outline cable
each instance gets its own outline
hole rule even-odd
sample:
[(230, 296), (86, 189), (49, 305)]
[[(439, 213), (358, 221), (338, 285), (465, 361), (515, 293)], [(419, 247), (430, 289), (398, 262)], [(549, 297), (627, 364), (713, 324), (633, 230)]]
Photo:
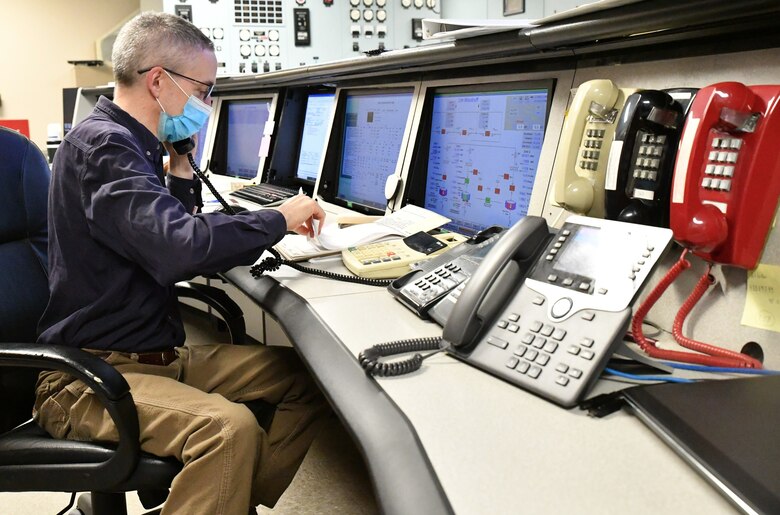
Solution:
[(670, 362), (663, 363), (676, 369), (716, 373), (732, 373), (754, 375), (780, 375), (780, 371), (775, 370), (743, 368), (723, 367), (716, 367)]
[(605, 368), (604, 371), (608, 374), (627, 379), (645, 381), (654, 381), (678, 383), (691, 383), (698, 382), (695, 380), (676, 377), (664, 376), (639, 375), (622, 372), (611, 368)]
[(198, 177), (209, 189), (214, 196), (223, 207), (225, 212), (230, 215), (235, 215), (236, 213), (234, 209), (230, 206), (216, 189), (204, 173), (199, 168), (195, 162), (191, 152), (187, 152), (187, 157), (192, 168)]
[(394, 279), (383, 279), (367, 278), (356, 276), (335, 273), (329, 271), (305, 267), (296, 262), (282, 258), (278, 252), (272, 248), (267, 249), (272, 255), (272, 257), (268, 257), (259, 263), (250, 268), (251, 275), (256, 278), (260, 278), (264, 272), (270, 272), (278, 270), (282, 264), (301, 272), (330, 279), (372, 286), (387, 287)]
[(72, 492), (71, 495), (69, 503), (65, 508), (56, 514), (59, 515), (63, 515), (67, 513), (74, 505), (76, 496), (76, 492)]
[(759, 369), (763, 367), (762, 363), (754, 358), (741, 353), (732, 351), (691, 339), (683, 335), (682, 328), (685, 320), (687, 316), (703, 295), (714, 281), (711, 275), (711, 265), (708, 264), (706, 271), (700, 278), (692, 292), (683, 304), (677, 314), (674, 320), (672, 332), (675, 339), (679, 344), (687, 348), (715, 356), (719, 356), (739, 362), (744, 362), (746, 367)]
[[(363, 369), (369, 374), (385, 377), (403, 375), (418, 370), (421, 366), (423, 360), (428, 358), (443, 350), (440, 346), (442, 340), (440, 336), (430, 338), (421, 338), (402, 340), (376, 345), (362, 351), (358, 356), (358, 360)], [(380, 362), (378, 358), (417, 351), (414, 356), (401, 361), (387, 362)], [(436, 351), (423, 356), (418, 351), (430, 351)]]
[[(675, 279), (685, 270), (692, 266), (685, 258), (689, 250), (685, 249), (678, 260), (656, 286), (637, 310), (631, 322), (631, 334), (640, 348), (650, 356), (655, 358), (720, 367), (761, 368), (760, 362), (746, 355), (735, 353), (738, 357), (727, 357), (720, 353), (716, 356), (663, 349), (658, 348), (655, 341), (646, 337), (643, 332), (643, 321), (649, 311)], [(690, 345), (689, 349), (707, 352), (712, 346), (684, 338), (680, 343), (684, 346)], [(695, 303), (702, 294), (695, 290), (684, 305), (690, 311), (692, 305), (687, 307), (687, 302), (694, 298), (694, 294), (699, 294), (692, 303)], [(724, 349), (718, 349), (724, 352), (731, 352)]]

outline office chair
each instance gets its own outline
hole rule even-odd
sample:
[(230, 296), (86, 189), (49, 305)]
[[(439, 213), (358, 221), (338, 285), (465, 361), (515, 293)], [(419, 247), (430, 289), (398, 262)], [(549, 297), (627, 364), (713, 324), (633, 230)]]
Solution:
[[(0, 440), (0, 491), (32, 491), (91, 492), (79, 499), (78, 509), (96, 515), (126, 515), (125, 492), (137, 491), (143, 505), (151, 509), (165, 500), (172, 480), (183, 466), (175, 459), (158, 457), (140, 451), (138, 420), (129, 386), (119, 372), (99, 358), (77, 348), (36, 344), (36, 325), (48, 301), (47, 256), (47, 200), (50, 172), (44, 156), (32, 142), (17, 132), (0, 127), (0, 277)], [(64, 371), (84, 381), (93, 390), (117, 426), (119, 437), (118, 445), (53, 439), (30, 418), (34, 399), (34, 388), (39, 370), (52, 369)], [(179, 283), (177, 294), (205, 302), (225, 321), (233, 343), (244, 343), (245, 327), (241, 309), (220, 289), (201, 284)], [(273, 407), (261, 401), (246, 404), (255, 414), (261, 426), (267, 429), (273, 416)]]

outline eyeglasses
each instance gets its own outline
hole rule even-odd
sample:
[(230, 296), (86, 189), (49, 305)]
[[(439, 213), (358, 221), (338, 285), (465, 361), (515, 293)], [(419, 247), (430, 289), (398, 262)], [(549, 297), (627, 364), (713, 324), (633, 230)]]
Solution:
[[(185, 79), (198, 84), (205, 86), (208, 88), (206, 92), (203, 96), (203, 100), (211, 96), (212, 93), (215, 86), (215, 84), (211, 83), (207, 83), (187, 76), (174, 71), (164, 67), (160, 67), (169, 73)], [(149, 72), (153, 67), (147, 68), (136, 72), (140, 75)]]

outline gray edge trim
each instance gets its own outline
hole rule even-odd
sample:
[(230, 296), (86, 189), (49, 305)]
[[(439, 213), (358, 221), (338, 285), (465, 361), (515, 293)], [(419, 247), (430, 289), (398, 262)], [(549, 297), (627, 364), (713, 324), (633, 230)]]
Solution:
[(418, 514), (430, 515), (454, 513), (424, 449), (410, 421), (373, 379), (368, 378), (353, 355), (306, 301), (300, 296), (271, 277), (252, 278), (248, 267), (239, 267), (221, 275), (248, 296), (279, 323), (312, 373), (327, 398), (352, 435), (365, 458), (382, 512), (401, 515)]

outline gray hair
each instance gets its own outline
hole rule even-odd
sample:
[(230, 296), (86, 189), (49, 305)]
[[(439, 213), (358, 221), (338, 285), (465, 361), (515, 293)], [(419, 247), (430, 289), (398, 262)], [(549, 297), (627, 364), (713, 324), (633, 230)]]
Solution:
[(214, 50), (213, 43), (194, 25), (182, 18), (168, 13), (144, 12), (135, 17), (122, 27), (115, 41), (112, 52), (112, 59), (114, 66), (114, 77), (117, 83), (126, 86), (131, 86), (137, 81), (139, 70), (155, 66), (162, 66), (174, 69), (181, 69), (185, 63), (191, 60), (193, 53), (205, 50)]

